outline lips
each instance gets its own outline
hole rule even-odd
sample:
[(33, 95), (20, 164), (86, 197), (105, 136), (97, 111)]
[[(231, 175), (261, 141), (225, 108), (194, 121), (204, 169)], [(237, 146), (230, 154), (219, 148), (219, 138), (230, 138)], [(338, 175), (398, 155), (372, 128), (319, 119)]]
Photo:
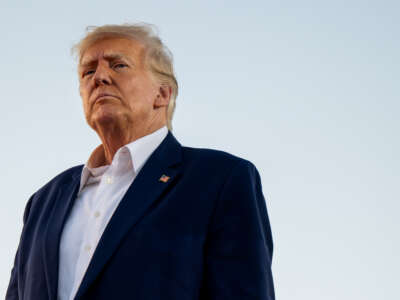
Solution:
[(100, 100), (104, 98), (115, 98), (119, 99), (119, 97), (113, 95), (108, 93), (100, 93), (100, 95), (99, 93), (93, 102), (93, 104)]

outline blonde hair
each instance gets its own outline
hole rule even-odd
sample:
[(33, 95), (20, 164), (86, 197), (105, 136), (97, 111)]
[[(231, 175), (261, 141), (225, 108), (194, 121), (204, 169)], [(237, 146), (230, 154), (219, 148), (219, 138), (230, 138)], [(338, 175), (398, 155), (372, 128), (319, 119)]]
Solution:
[(149, 70), (160, 84), (170, 86), (172, 91), (170, 101), (167, 110), (167, 128), (172, 131), (172, 119), (176, 104), (176, 98), (178, 94), (178, 84), (174, 73), (173, 62), (173, 57), (171, 52), (161, 40), (157, 34), (157, 30), (155, 26), (147, 23), (137, 23), (135, 24), (109, 25), (97, 26), (88, 26), (86, 29), (86, 35), (77, 44), (72, 47), (72, 53), (76, 55), (80, 62), (83, 54), (87, 49), (97, 41), (108, 38), (125, 38), (132, 39), (139, 42), (144, 46), (146, 51), (145, 60), (145, 64)]

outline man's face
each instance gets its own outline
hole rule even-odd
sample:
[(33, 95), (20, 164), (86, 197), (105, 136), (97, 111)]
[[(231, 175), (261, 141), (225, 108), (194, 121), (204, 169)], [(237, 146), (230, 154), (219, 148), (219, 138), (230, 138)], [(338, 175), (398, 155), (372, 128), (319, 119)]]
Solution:
[(121, 128), (141, 127), (150, 125), (152, 120), (156, 118), (156, 112), (154, 109), (154, 104), (159, 92), (159, 86), (145, 67), (144, 60), (145, 51), (143, 46), (138, 42), (132, 40), (121, 38), (114, 38), (110, 39), (104, 39), (96, 42), (87, 49), (83, 54), (80, 61), (79, 70), (80, 94), (82, 98), (85, 116), (88, 123), (94, 130), (98, 131), (100, 126), (98, 125), (113, 126), (117, 125)]

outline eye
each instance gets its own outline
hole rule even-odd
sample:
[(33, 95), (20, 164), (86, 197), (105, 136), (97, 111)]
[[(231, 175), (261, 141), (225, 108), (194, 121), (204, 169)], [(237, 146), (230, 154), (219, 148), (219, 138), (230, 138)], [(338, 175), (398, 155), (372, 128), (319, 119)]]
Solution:
[(90, 75), (94, 73), (96, 71), (92, 70), (88, 70), (88, 71), (83, 72), (82, 76), (85, 77), (86, 75)]
[(127, 67), (127, 65), (123, 63), (116, 63), (118, 64), (114, 64), (113, 67), (114, 68), (119, 68), (117, 69)]

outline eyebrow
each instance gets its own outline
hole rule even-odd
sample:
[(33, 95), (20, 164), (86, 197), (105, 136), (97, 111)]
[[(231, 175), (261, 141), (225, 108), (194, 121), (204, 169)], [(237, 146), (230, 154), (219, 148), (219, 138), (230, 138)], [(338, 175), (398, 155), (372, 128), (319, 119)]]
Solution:
[[(134, 63), (126, 56), (116, 53), (118, 54), (107, 54), (103, 56), (103, 58), (109, 61), (121, 60), (125, 60), (132, 64)], [(95, 65), (97, 61), (97, 59), (92, 59), (88, 61), (80, 64), (79, 67), (82, 68), (83, 68)]]

